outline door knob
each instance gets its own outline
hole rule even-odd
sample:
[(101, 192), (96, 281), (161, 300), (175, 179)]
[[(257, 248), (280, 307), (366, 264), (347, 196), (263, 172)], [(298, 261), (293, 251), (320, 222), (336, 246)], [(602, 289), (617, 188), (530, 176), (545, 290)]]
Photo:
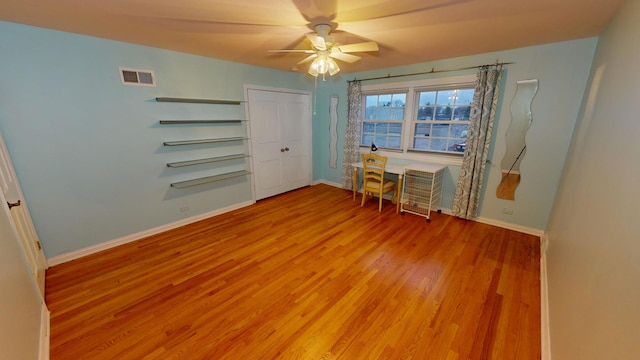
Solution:
[(281, 152), (285, 152), (285, 148), (281, 148), (280, 150)]
[(289, 148), (287, 147), (284, 148), (286, 149), (284, 150), (289, 151)]

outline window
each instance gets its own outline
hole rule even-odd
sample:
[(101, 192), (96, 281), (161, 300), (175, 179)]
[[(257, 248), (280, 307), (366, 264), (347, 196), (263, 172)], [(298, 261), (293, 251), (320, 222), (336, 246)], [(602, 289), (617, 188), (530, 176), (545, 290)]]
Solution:
[(362, 87), (363, 97), (363, 117), (361, 131), (361, 146), (368, 147), (373, 143), (382, 151), (400, 152), (406, 155), (392, 155), (397, 158), (418, 159), (429, 157), (448, 156), (452, 162), (458, 161), (465, 148), (474, 93), (475, 74), (455, 77), (423, 80), (389, 84), (377, 84)]
[(402, 141), (402, 130), (405, 117), (406, 93), (393, 93), (389, 94), (364, 95), (365, 103), (364, 118), (362, 122), (362, 145), (368, 146), (375, 142), (377, 147), (396, 149), (401, 149)]
[(416, 117), (413, 122), (413, 134), (412, 149), (445, 152), (464, 152), (466, 145), (465, 144), (474, 92), (474, 88), (456, 88), (452, 89), (416, 91), (417, 105)]

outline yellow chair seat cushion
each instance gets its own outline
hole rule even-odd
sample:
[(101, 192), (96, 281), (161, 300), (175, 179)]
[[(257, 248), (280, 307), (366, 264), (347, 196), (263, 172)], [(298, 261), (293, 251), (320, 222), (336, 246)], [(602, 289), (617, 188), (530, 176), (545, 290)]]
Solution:
[[(382, 192), (385, 193), (390, 192), (395, 190), (396, 184), (393, 180), (384, 179), (383, 184)], [(378, 193), (379, 189), (379, 182), (377, 181), (369, 180), (368, 182), (367, 180), (365, 191), (370, 192)]]

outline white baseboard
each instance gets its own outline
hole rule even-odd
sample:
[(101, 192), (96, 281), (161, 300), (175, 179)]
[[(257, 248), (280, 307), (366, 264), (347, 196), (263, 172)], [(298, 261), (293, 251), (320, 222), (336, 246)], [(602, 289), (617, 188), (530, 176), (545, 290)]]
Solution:
[(138, 240), (166, 231), (195, 222), (231, 211), (255, 204), (255, 201), (251, 200), (224, 208), (191, 217), (150, 229), (119, 238), (84, 248), (71, 252), (59, 255), (48, 259), (49, 266), (53, 266), (83, 257), (95, 253), (121, 245)]
[[(550, 332), (549, 321), (549, 310), (548, 287), (548, 283), (546, 259), (546, 245), (548, 242), (546, 234), (541, 238), (546, 239), (541, 242), (540, 276), (541, 304), (541, 360), (551, 360)], [(541, 245), (544, 241), (544, 247)]]
[(40, 332), (39, 355), (38, 360), (49, 360), (50, 356), (50, 313), (45, 303), (41, 308), (41, 317)]
[[(472, 220), (475, 221), (503, 228), (520, 232), (536, 236), (542, 237), (544, 233), (544, 230), (524, 226), (492, 219), (484, 217), (479, 217)], [(340, 188), (342, 188), (342, 184), (329, 181), (325, 180), (316, 180), (311, 185), (324, 184)], [(449, 209), (442, 208), (441, 212), (448, 215), (451, 215), (451, 210)], [(391, 199), (391, 194), (385, 194), (384, 197), (386, 199)], [(359, 195), (361, 192), (359, 189), (358, 191)], [(546, 248), (546, 241), (545, 244), (545, 250)]]
[(323, 184), (339, 188), (343, 188), (341, 183), (338, 183), (326, 180), (320, 179), (322, 180), (316, 180), (312, 182), (312, 185)]
[(482, 217), (474, 218), (474, 222), (475, 221), (503, 228), (541, 237), (543, 236), (544, 232), (543, 230), (510, 223), (488, 218)]

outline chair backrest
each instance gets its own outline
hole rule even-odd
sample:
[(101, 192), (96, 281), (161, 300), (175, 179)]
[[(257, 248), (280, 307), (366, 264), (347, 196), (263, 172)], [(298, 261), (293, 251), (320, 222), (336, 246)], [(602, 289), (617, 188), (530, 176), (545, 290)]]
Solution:
[(379, 182), (381, 187), (383, 182), (384, 176), (384, 171), (387, 161), (387, 157), (382, 156), (374, 153), (370, 153), (368, 154), (361, 154), (363, 165), (364, 180), (365, 184), (370, 181)]

